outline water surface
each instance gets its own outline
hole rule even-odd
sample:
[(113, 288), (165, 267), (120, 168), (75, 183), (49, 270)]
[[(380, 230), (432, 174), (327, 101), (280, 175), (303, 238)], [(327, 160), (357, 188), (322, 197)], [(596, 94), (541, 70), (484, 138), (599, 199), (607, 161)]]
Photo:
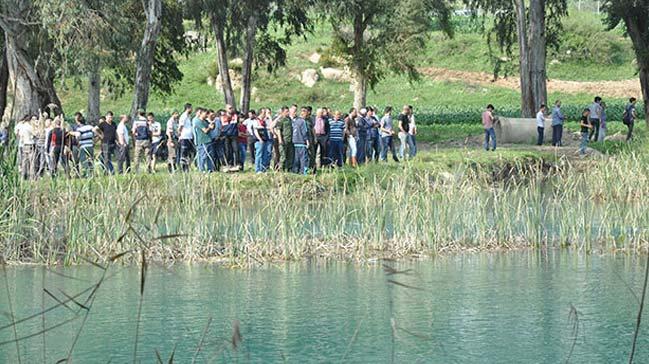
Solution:
[[(156, 349), (164, 359), (176, 348), (175, 358), (178, 363), (191, 362), (208, 320), (213, 318), (196, 362), (326, 362), (385, 363), (391, 362), (484, 363), (556, 363), (560, 362), (587, 363), (625, 362), (629, 353), (638, 306), (634, 293), (640, 296), (645, 262), (645, 257), (611, 256), (591, 256), (564, 252), (465, 254), (418, 262), (391, 263), (397, 270), (410, 270), (411, 274), (386, 275), (380, 263), (361, 266), (347, 263), (306, 263), (241, 270), (202, 265), (149, 268), (145, 287), (138, 353), (138, 359), (145, 363), (156, 362)], [(132, 363), (140, 285), (138, 267), (114, 267), (101, 287), (73, 353), (74, 363)], [(18, 319), (39, 312), (44, 298), (46, 308), (57, 303), (50, 297), (42, 295), (43, 287), (61, 299), (82, 291), (97, 281), (103, 273), (96, 267), (53, 268), (58, 274), (36, 267), (11, 267), (7, 272), (13, 306)], [(49, 364), (65, 357), (82, 322), (78, 320), (21, 342), (19, 349), (23, 363), (41, 362), (45, 355)], [(79, 306), (68, 302), (69, 309), (59, 308), (45, 314), (45, 326), (49, 327), (73, 317)], [(637, 363), (649, 363), (649, 324), (644, 323), (640, 334)], [(17, 325), (19, 338), (42, 330), (42, 317)], [(3, 344), (0, 348), (0, 363), (17, 363), (16, 344)], [(232, 323), (239, 320), (243, 341), (236, 351), (231, 347)], [(2, 287), (0, 310), (3, 314), (9, 312), (6, 288)], [(5, 342), (14, 338), (11, 328), (0, 329), (0, 341)], [(10, 323), (8, 315), (1, 315), (0, 326)], [(415, 288), (408, 288), (392, 283), (389, 279)]]

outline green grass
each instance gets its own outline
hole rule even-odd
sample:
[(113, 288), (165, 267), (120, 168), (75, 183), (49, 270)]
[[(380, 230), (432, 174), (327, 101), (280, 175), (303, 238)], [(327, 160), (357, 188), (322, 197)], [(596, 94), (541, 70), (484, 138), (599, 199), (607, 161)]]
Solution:
[[(3, 190), (0, 238), (3, 256), (13, 262), (79, 263), (88, 259), (101, 261), (114, 254), (140, 248), (140, 235), (150, 242), (145, 250), (152, 260), (198, 261), (215, 260), (239, 264), (271, 260), (297, 260), (311, 257), (362, 260), (378, 257), (402, 257), (412, 255), (428, 255), (450, 250), (508, 248), (526, 248), (543, 245), (591, 250), (645, 250), (649, 232), (639, 228), (649, 223), (647, 207), (642, 203), (649, 195), (649, 185), (642, 182), (649, 173), (646, 155), (633, 150), (621, 151), (617, 158), (571, 162), (549, 153), (527, 148), (504, 149), (491, 153), (476, 149), (427, 150), (412, 162), (371, 164), (357, 169), (347, 167), (307, 177), (284, 173), (252, 174), (179, 174), (133, 175), (84, 179), (45, 179), (32, 183), (20, 183)], [(439, 131), (439, 138), (450, 138), (456, 131)]]
[[(457, 122), (457, 111), (471, 111), (471, 116), (462, 118), (479, 120), (475, 112), (490, 102), (502, 109), (519, 109), (520, 96), (517, 91), (498, 87), (473, 85), (467, 82), (455, 82), (435, 81), (425, 78), (418, 82), (411, 83), (403, 76), (387, 75), (387, 77), (368, 93), (368, 103), (382, 107), (388, 105), (399, 107), (404, 104), (413, 104), (419, 112), (434, 112), (443, 116), (435, 118), (435, 122)], [(315, 31), (305, 39), (298, 39), (288, 50), (286, 67), (273, 74), (258, 69), (254, 77), (253, 86), (258, 90), (251, 103), (254, 108), (265, 106), (276, 107), (293, 103), (332, 107), (346, 111), (352, 103), (353, 97), (348, 84), (321, 80), (312, 88), (305, 87), (296, 78), (304, 69), (320, 67), (309, 62), (308, 57), (314, 52), (324, 52), (330, 41), (330, 30), (325, 23), (316, 26)], [(217, 57), (213, 48), (204, 53), (196, 53), (181, 61), (180, 68), (185, 78), (175, 86), (175, 92), (171, 95), (153, 94), (150, 100), (149, 110), (166, 115), (188, 102), (213, 108), (220, 108), (223, 103), (223, 95), (207, 84), (208, 70)], [(492, 68), (486, 55), (487, 50), (484, 38), (480, 34), (459, 32), (454, 39), (446, 39), (440, 32), (435, 32), (421, 56), (421, 66), (431, 66), (468, 71), (479, 71), (490, 72)], [(559, 65), (547, 66), (550, 77), (579, 80), (627, 79), (635, 77), (634, 69), (629, 60), (629, 40), (618, 40), (621, 36), (618, 31), (604, 32), (593, 15), (576, 14), (567, 21), (578, 22), (587, 18), (587, 28), (615, 43), (614, 50), (621, 54), (616, 60), (625, 64), (594, 63), (583, 60), (565, 60)], [(87, 98), (85, 84), (80, 88), (69, 83), (67, 90), (59, 91), (67, 114), (86, 108)], [(107, 96), (102, 99), (102, 111), (129, 112), (132, 94), (128, 93), (117, 99)], [(552, 93), (550, 99), (562, 99), (565, 105), (588, 105), (593, 95)], [(624, 100), (610, 100), (609, 104), (616, 103), (622, 104)], [(582, 39), (574, 35), (570, 39)], [(449, 110), (453, 110), (452, 115), (447, 116)], [(240, 90), (235, 90), (238, 99)], [(570, 27), (565, 31), (570, 35)]]

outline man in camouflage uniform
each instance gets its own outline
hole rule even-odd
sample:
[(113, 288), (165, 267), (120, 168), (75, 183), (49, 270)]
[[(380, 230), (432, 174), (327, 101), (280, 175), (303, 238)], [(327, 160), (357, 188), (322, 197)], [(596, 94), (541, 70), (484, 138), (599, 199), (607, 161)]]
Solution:
[(290, 172), (292, 170), (294, 157), (294, 147), (292, 141), (292, 136), (293, 132), (292, 127), (292, 119), (296, 117), (297, 106), (293, 105), (290, 109), (285, 106), (281, 108), (279, 120), (276, 125), (275, 132), (278, 137), (280, 157), (280, 168), (284, 171)]

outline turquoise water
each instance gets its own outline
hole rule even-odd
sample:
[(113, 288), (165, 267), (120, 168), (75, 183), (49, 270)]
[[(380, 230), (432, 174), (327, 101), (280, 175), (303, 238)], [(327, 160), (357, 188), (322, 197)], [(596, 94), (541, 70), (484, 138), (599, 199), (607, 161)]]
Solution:
[[(469, 254), (436, 258), (428, 261), (388, 263), (400, 270), (412, 269), (410, 275), (399, 274), (387, 276), (379, 263), (361, 266), (347, 263), (307, 263), (238, 270), (202, 265), (150, 266), (146, 282), (137, 358), (144, 363), (156, 362), (156, 349), (165, 362), (175, 346), (176, 363), (191, 363), (208, 320), (212, 319), (196, 362), (250, 362), (459, 363), (558, 363), (570, 358), (570, 363), (599, 363), (626, 362), (629, 353), (638, 306), (634, 293), (640, 297), (645, 257), (585, 256), (574, 252)], [(74, 363), (124, 363), (133, 361), (139, 289), (139, 270), (135, 267), (113, 267), (100, 289), (72, 356)], [(9, 267), (7, 273), (16, 317), (21, 318), (41, 311), (43, 280), (47, 289), (62, 300), (87, 288), (99, 279), (101, 272), (97, 267), (52, 268), (53, 272), (37, 267)], [(22, 363), (42, 362), (44, 355), (49, 364), (65, 358), (81, 322), (81, 317), (68, 324), (20, 342)], [(18, 363), (16, 344), (4, 344), (14, 336), (10, 327), (0, 330), (0, 363)], [(45, 326), (49, 327), (75, 316), (78, 306), (70, 301), (69, 308), (58, 308), (45, 314)], [(637, 363), (649, 363), (649, 316), (647, 312), (638, 343)], [(17, 325), (17, 335), (22, 338), (42, 329), (42, 316)], [(10, 323), (7, 295), (3, 279), (0, 294), (0, 327)], [(232, 347), (232, 322), (240, 322), (241, 343), (236, 350)], [(45, 296), (45, 308), (57, 304), (52, 298)], [(413, 287), (409, 288), (390, 283), (388, 279)], [(577, 321), (570, 307), (577, 310)]]

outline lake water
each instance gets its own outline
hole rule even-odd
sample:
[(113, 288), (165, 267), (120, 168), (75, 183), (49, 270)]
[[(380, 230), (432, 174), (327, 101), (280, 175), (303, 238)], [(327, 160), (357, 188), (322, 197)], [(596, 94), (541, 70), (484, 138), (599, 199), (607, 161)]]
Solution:
[[(165, 362), (175, 346), (176, 363), (192, 362), (208, 320), (212, 319), (196, 359), (200, 362), (249, 362), (462, 363), (558, 363), (570, 358), (571, 363), (601, 363), (626, 362), (630, 350), (638, 306), (636, 296), (640, 296), (646, 258), (631, 256), (593, 256), (562, 252), (515, 252), (453, 255), (425, 261), (388, 263), (397, 270), (411, 270), (410, 274), (386, 275), (381, 262), (365, 265), (342, 263), (307, 263), (271, 266), (246, 270), (233, 270), (203, 265), (163, 267), (150, 267), (146, 281), (137, 360), (145, 363), (156, 362), (156, 349)], [(132, 363), (133, 357), (140, 286), (138, 267), (112, 267), (99, 291), (72, 356), (75, 363)], [(38, 267), (7, 267), (7, 273), (13, 306), (19, 319), (41, 311), (43, 286), (61, 300), (83, 291), (101, 277), (102, 271), (95, 267), (51, 268), (54, 272)], [(50, 364), (66, 356), (82, 320), (81, 316), (70, 323), (21, 342), (19, 349), (23, 363), (41, 362), (44, 355)], [(18, 363), (16, 344), (6, 342), (13, 339), (13, 329), (5, 327), (10, 321), (6, 287), (3, 278), (0, 293), (0, 327), (0, 363)], [(80, 306), (68, 301), (68, 308), (60, 307), (45, 314), (45, 328), (74, 317)], [(638, 341), (637, 363), (649, 363), (649, 311)], [(17, 335), (21, 337), (40, 332), (43, 326), (42, 316), (17, 325)], [(232, 327), (235, 320), (239, 322), (242, 340), (235, 351), (232, 346)], [(46, 295), (45, 308), (55, 305), (57, 301)], [(83, 304), (87, 293), (78, 300)]]

